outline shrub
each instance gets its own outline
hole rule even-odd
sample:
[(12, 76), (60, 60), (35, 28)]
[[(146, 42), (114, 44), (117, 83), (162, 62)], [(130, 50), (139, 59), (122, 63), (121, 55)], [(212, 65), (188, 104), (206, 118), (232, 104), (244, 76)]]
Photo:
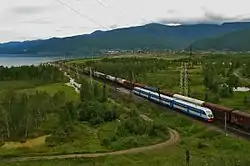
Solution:
[(202, 149), (206, 147), (207, 147), (209, 146), (204, 143), (200, 141), (199, 141), (197, 145), (198, 150), (199, 149)]

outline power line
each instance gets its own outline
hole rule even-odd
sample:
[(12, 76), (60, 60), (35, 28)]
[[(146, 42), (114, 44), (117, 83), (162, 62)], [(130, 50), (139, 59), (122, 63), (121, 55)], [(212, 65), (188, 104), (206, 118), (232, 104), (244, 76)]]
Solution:
[(98, 0), (95, 0), (96, 2), (105, 8), (107, 7), (105, 4)]
[[(62, 5), (66, 7), (74, 12), (80, 16), (84, 18), (89, 20), (90, 21), (103, 28), (107, 30), (108, 30), (110, 29), (106, 27), (96, 21), (88, 16), (80, 12), (69, 5), (63, 1), (61, 0), (55, 0), (58, 2)], [(97, 1), (99, 0), (95, 0)]]
[[(108, 6), (106, 2), (105, 4), (103, 0), (103, 2), (99, 0), (95, 0), (97, 3), (106, 9), (107, 9)], [(125, 18), (125, 14), (120, 10), (118, 10), (118, 12), (120, 16), (120, 20), (124, 18)], [(144, 19), (144, 16), (143, 18), (142, 15), (140, 19), (144, 22), (148, 22), (148, 21)], [(129, 24), (125, 23), (126, 26), (131, 26)]]
[[(108, 5), (104, 3), (99, 0), (95, 0), (97, 3), (106, 9), (107, 9)], [(119, 13), (121, 18), (120, 19), (124, 18), (124, 16), (125, 16), (121, 10), (118, 10)]]

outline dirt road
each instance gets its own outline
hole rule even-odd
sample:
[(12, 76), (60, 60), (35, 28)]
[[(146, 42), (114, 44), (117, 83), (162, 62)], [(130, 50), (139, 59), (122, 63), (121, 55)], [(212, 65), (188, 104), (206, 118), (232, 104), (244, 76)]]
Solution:
[(176, 143), (180, 140), (180, 136), (179, 135), (175, 130), (169, 129), (170, 137), (170, 139), (164, 142), (157, 144), (144, 147), (141, 147), (124, 150), (118, 151), (101, 153), (83, 154), (74, 154), (58, 155), (50, 156), (24, 157), (19, 157), (6, 159), (5, 162), (18, 162), (25, 161), (44, 160), (63, 159), (76, 158), (94, 158), (103, 156), (114, 155), (118, 155), (135, 153), (144, 152), (157, 149), (164, 148), (168, 146), (172, 145)]

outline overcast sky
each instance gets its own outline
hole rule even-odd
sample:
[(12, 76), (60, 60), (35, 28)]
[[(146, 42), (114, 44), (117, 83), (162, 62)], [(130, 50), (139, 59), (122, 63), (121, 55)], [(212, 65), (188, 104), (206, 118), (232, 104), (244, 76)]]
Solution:
[(248, 20), (250, 17), (250, 12), (249, 8), (250, 4), (247, 0), (0, 0), (0, 42), (40, 39), (55, 37), (71, 36), (79, 34), (90, 33), (98, 29), (103, 30), (146, 24), (152, 22), (157, 22), (166, 24), (173, 23), (181, 23), (181, 24), (202, 22), (215, 23), (244, 20)]

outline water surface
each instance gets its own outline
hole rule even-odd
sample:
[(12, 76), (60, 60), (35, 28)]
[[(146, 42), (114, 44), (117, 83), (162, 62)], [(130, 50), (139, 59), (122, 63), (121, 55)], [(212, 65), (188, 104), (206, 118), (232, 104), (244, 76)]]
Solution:
[(63, 57), (35, 57), (29, 56), (23, 57), (25, 56), (0, 56), (0, 66), (5, 66), (9, 67), (14, 66), (33, 65), (40, 65), (38, 64), (42, 63), (58, 60), (63, 59)]

